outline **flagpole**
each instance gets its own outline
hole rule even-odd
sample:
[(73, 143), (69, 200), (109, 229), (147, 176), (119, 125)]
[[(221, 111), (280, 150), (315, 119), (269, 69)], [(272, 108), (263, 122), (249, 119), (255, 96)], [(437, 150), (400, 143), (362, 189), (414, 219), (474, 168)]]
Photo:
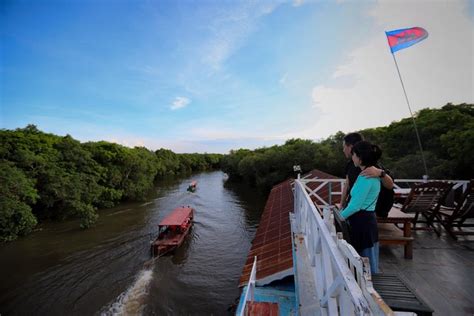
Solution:
[(393, 59), (395, 63), (396, 67), (400, 80), (408, 107), (413, 123), (415, 130), (420, 150), (424, 168), (426, 177), (428, 177), (428, 172), (426, 163), (423, 151), (423, 149), (416, 122), (413, 115), (404, 85), (398, 65), (394, 53), (392, 53)]

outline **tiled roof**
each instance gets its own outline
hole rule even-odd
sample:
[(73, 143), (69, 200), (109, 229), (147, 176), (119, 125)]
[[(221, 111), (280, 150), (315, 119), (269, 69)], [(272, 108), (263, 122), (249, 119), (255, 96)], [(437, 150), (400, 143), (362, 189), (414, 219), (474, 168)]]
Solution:
[[(324, 172), (316, 169), (315, 169), (308, 173), (304, 175), (304, 179), (340, 179), (340, 178)], [(329, 190), (329, 186), (327, 185), (318, 190), (318, 194), (321, 198), (327, 202), (329, 202), (329, 198), (328, 196)], [(340, 183), (331, 183), (331, 192), (341, 192), (341, 187)], [(332, 197), (331, 204), (335, 204), (340, 202), (340, 195), (333, 195)], [(313, 190), (315, 189), (321, 184), (316, 182), (311, 183), (311, 182), (306, 185)], [(311, 196), (312, 200), (318, 204), (320, 204), (320, 201), (317, 201), (315, 197)]]
[(239, 282), (239, 286), (244, 286), (248, 281), (254, 258), (257, 255), (257, 272), (256, 279), (260, 280), (283, 271), (291, 269), (291, 275), (293, 265), (292, 256), (291, 233), (289, 217), (289, 212), (293, 211), (293, 195), (289, 180), (273, 187), (267, 200), (263, 214), (249, 253)]
[(245, 315), (248, 316), (278, 316), (279, 314), (278, 304), (277, 303), (265, 302), (248, 302), (247, 309)]
[[(292, 189), (292, 180), (287, 180), (273, 187), (268, 197), (262, 217), (240, 278), (239, 285), (241, 287), (247, 284), (254, 259), (257, 255), (257, 273), (256, 278), (261, 284), (265, 284), (277, 279), (281, 279), (285, 276), (293, 274), (293, 266), (290, 223), (289, 216), (289, 212), (293, 212), (293, 205), (294, 201)], [(314, 178), (325, 179), (338, 179), (336, 177), (318, 170), (313, 170), (304, 177), (308, 179)], [(328, 188), (324, 187), (319, 192), (320, 196), (327, 201)], [(340, 184), (332, 184), (332, 191), (340, 191)], [(318, 186), (309, 182), (308, 187), (313, 189)]]

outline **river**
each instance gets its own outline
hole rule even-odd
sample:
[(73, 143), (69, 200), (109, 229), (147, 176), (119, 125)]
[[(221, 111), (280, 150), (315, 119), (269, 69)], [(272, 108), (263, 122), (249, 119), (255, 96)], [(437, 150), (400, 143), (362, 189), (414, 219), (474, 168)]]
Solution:
[[(136, 203), (126, 203), (110, 209), (100, 211), (100, 217), (96, 226), (87, 230), (79, 230), (77, 221), (41, 224), (33, 234), (13, 242), (0, 245), (0, 315), (122, 315), (224, 315), (239, 296), (238, 281), (264, 206), (264, 198), (245, 186), (227, 185), (225, 174), (218, 171), (198, 174), (184, 179), (161, 181), (147, 201)], [(157, 224), (177, 206), (189, 205), (195, 208), (195, 223), (184, 244), (172, 255), (159, 258), (150, 268), (144, 268), (144, 262), (151, 258), (149, 244), (155, 235)], [(191, 180), (198, 180), (197, 192), (191, 193), (186, 190)]]

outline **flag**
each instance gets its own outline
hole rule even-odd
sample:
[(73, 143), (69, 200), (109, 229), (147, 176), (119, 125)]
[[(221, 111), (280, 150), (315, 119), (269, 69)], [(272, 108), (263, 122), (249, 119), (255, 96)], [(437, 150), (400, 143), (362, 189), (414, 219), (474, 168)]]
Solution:
[(428, 32), (424, 29), (420, 27), (413, 27), (411, 28), (402, 29), (385, 32), (387, 37), (388, 41), (392, 54), (399, 50), (409, 47), (423, 40), (428, 37)]

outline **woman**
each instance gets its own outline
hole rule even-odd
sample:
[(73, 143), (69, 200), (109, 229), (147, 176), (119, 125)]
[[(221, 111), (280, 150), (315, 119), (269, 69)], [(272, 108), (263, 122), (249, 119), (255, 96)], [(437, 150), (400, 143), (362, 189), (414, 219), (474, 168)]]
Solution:
[[(379, 254), (378, 234), (376, 217), (374, 212), (381, 185), (379, 178), (371, 178), (359, 175), (350, 192), (350, 200), (346, 208), (341, 211), (341, 215), (348, 220), (350, 227), (350, 232), (351, 244), (360, 255), (369, 258), (371, 270), (372, 273), (378, 273), (378, 258)], [(366, 141), (361, 141), (354, 145), (352, 149), (352, 160), (355, 166), (363, 170), (376, 164), (382, 153), (379, 147)]]

